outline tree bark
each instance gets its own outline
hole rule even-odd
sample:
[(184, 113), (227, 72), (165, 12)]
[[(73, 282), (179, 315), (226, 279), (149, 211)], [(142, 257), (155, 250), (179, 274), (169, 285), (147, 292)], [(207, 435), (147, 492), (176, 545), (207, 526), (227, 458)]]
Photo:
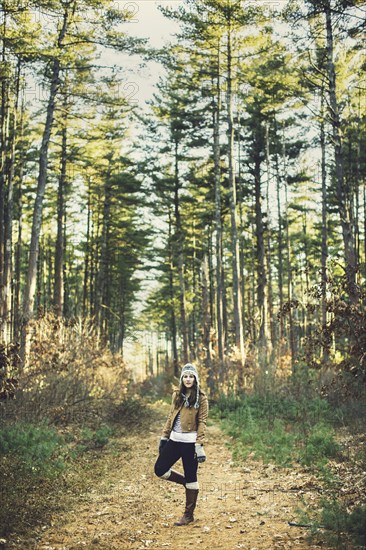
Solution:
[[(366, 186), (364, 183), (363, 190), (363, 234), (366, 235)], [(366, 236), (363, 241), (363, 252), (364, 272), (364, 280), (366, 280)]]
[(346, 270), (349, 282), (349, 291), (350, 297), (353, 301), (357, 301), (357, 294), (355, 286), (356, 259), (353, 236), (353, 224), (349, 190), (345, 187), (342, 135), (340, 115), (339, 107), (337, 97), (337, 91), (335, 65), (333, 60), (334, 54), (332, 16), (330, 5), (325, 5), (326, 32), (327, 52), (327, 71), (329, 87), (329, 95), (330, 117), (332, 131), (334, 150), (336, 186), (336, 193), (343, 239)]
[(182, 340), (182, 352), (183, 362), (187, 363), (189, 359), (189, 345), (187, 319), (186, 308), (186, 295), (185, 286), (184, 263), (184, 238), (180, 212), (179, 183), (179, 159), (178, 142), (176, 139), (175, 144), (175, 149), (174, 192), (174, 210), (176, 233), (177, 259), (178, 267), (179, 291), (180, 317)]
[[(268, 326), (267, 299), (266, 295), (267, 287), (267, 280), (265, 262), (264, 227), (263, 221), (262, 202), (261, 175), (261, 141), (258, 135), (253, 135), (254, 159), (255, 204), (255, 222), (257, 273), (257, 305), (260, 319), (259, 332), (259, 345), (264, 351), (267, 345), (268, 337), (267, 330)], [(261, 133), (261, 128), (257, 128), (256, 131)], [(258, 120), (257, 125), (260, 124)]]
[[(327, 282), (327, 270), (328, 248), (327, 216), (327, 189), (326, 180), (327, 176), (326, 171), (326, 144), (325, 131), (324, 108), (324, 93), (321, 89), (321, 111), (320, 134), (321, 158), (321, 184), (322, 206), (322, 220), (321, 243), (321, 279), (322, 291), (321, 318), (322, 326), (326, 326), (327, 320), (326, 296)], [(328, 351), (324, 346), (322, 351), (323, 361), (328, 361)]]
[(289, 335), (291, 355), (291, 360), (292, 370), (294, 373), (295, 367), (296, 354), (295, 335), (293, 313), (292, 303), (293, 293), (293, 288), (291, 254), (291, 248), (289, 234), (289, 230), (288, 207), (287, 209), (288, 201), (288, 195), (287, 182), (286, 184), (285, 192), (286, 198), (286, 207), (285, 230), (286, 245), (287, 255), (287, 296), (289, 304), (288, 312), (289, 324)]
[(13, 216), (14, 206), (13, 202), (14, 186), (15, 151), (16, 147), (17, 131), (17, 121), (19, 105), (21, 69), (21, 64), (19, 60), (17, 67), (15, 77), (15, 99), (12, 114), (9, 110), (9, 126), (6, 150), (7, 154), (7, 158), (5, 158), (5, 169), (6, 195), (4, 217), (4, 251), (3, 274), (1, 285), (1, 301), (2, 305), (1, 312), (2, 338), (4, 342), (10, 342), (12, 335), (12, 324), (11, 320), (12, 302), (12, 285), (13, 263), (12, 251), (13, 235)]
[(224, 340), (223, 317), (223, 285), (222, 272), (223, 268), (222, 259), (222, 248), (221, 195), (220, 139), (220, 124), (221, 102), (220, 62), (220, 44), (218, 44), (218, 52), (217, 67), (215, 105), (213, 116), (213, 125), (214, 131), (213, 142), (214, 164), (215, 209), (215, 238), (216, 280), (216, 316), (217, 338), (217, 348), (218, 358), (221, 364), (220, 371), (223, 367), (224, 355)]
[(237, 225), (236, 185), (234, 167), (234, 133), (232, 81), (232, 47), (231, 26), (229, 21), (228, 27), (227, 42), (227, 111), (228, 133), (228, 170), (229, 186), (231, 229), (232, 255), (232, 270), (233, 286), (232, 291), (235, 334), (235, 343), (239, 356), (239, 361), (243, 367), (245, 363), (245, 356), (244, 341), (242, 319), (242, 303), (240, 287), (239, 243)]
[(188, 325), (188, 330), (190, 353), (190, 360), (196, 360), (199, 354), (199, 351), (197, 347), (200, 343), (197, 337), (197, 328), (199, 315), (197, 302), (198, 302), (197, 298), (199, 294), (197, 287), (199, 284), (199, 279), (200, 275), (199, 270), (199, 262), (197, 262), (196, 237), (195, 234), (195, 220), (193, 215), (192, 220), (192, 258), (191, 262), (192, 284), (193, 300), (191, 314), (187, 323)]
[[(17, 236), (17, 240), (15, 248), (14, 273), (13, 306), (14, 316), (13, 337), (17, 342), (20, 336), (21, 322), (21, 302), (20, 291), (21, 269), (22, 247), (23, 215), (23, 185), (24, 161), (26, 154), (24, 146), (19, 149), (19, 162), (17, 168), (18, 172), (17, 193), (18, 228)], [(24, 135), (24, 124), (25, 110), (24, 99), (23, 99), (20, 116), (19, 133), (20, 143), (22, 143)]]
[[(86, 317), (90, 310), (88, 312), (88, 290), (90, 278), (90, 270), (91, 246), (91, 177), (89, 177), (88, 180), (87, 217), (86, 242), (85, 248), (86, 247), (84, 267), (83, 297), (83, 303), (82, 307), (83, 317)], [(89, 301), (89, 307), (90, 305), (90, 299)]]
[(100, 334), (102, 341), (106, 343), (108, 335), (108, 331), (109, 311), (110, 305), (108, 297), (109, 277), (109, 264), (110, 242), (111, 207), (112, 194), (111, 177), (111, 160), (105, 176), (103, 210), (101, 236), (101, 243), (99, 261), (99, 265), (96, 286), (96, 316)]
[(211, 395), (213, 395), (214, 389), (214, 381), (212, 367), (211, 321), (209, 297), (209, 264), (207, 254), (205, 254), (202, 261), (201, 275), (202, 293), (202, 310), (203, 332), (203, 341), (205, 352), (205, 363), (208, 374), (208, 385)]
[(265, 137), (266, 146), (265, 147), (266, 169), (267, 172), (266, 191), (267, 202), (266, 206), (267, 214), (267, 221), (268, 227), (267, 227), (266, 265), (268, 277), (267, 282), (268, 294), (267, 298), (268, 306), (268, 319), (269, 325), (268, 329), (270, 340), (267, 345), (268, 347), (268, 358), (270, 355), (275, 345), (276, 336), (275, 335), (273, 317), (273, 300), (272, 277), (272, 226), (270, 202), (270, 157), (269, 124), (267, 120), (266, 126)]
[(7, 73), (9, 66), (6, 56), (7, 11), (4, 5), (2, 31), (3, 37), (2, 41), (1, 62), (2, 71), (1, 86), (0, 134), (0, 341), (6, 341), (6, 314), (6, 308), (7, 304), (6, 300), (5, 273), (6, 237), (6, 229), (5, 231), (7, 206), (6, 201), (6, 183), (7, 177), (6, 170), (8, 143), (9, 100), (9, 77)]
[[(279, 303), (280, 316), (279, 320), (280, 324), (279, 329), (279, 352), (280, 358), (282, 357), (284, 336), (284, 324), (283, 315), (284, 295), (283, 282), (284, 278), (283, 255), (283, 243), (284, 239), (283, 234), (283, 220), (281, 202), (281, 178), (278, 155), (277, 153), (275, 158), (276, 176), (276, 196), (277, 210), (278, 226), (277, 233), (278, 245), (277, 249), (278, 259), (278, 281)], [(275, 120), (276, 135), (277, 133), (277, 124)]]
[[(366, 187), (364, 184), (363, 191), (363, 210), (364, 214), (363, 225), (364, 235), (366, 236)], [(364, 278), (366, 281), (366, 238), (365, 236), (364, 238), (364, 251), (363, 249), (364, 255)]]
[[(30, 248), (26, 283), (23, 302), (23, 309), (22, 334), (20, 355), (24, 365), (26, 355), (26, 338), (27, 326), (32, 315), (35, 295), (37, 274), (37, 267), (43, 208), (43, 203), (47, 180), (48, 158), (49, 146), (53, 124), (56, 101), (60, 83), (60, 70), (61, 64), (60, 60), (57, 56), (53, 61), (52, 68), (52, 72), (46, 119), (43, 133), (39, 159), (39, 171), (36, 198), (33, 213)], [(63, 17), (63, 23), (60, 30), (57, 43), (58, 50), (62, 48), (69, 22), (69, 12), (70, 6), (66, 5), (65, 11)]]
[(179, 377), (180, 372), (179, 369), (179, 362), (177, 340), (177, 326), (175, 310), (174, 304), (175, 300), (174, 281), (174, 264), (173, 260), (172, 239), (172, 219), (170, 207), (169, 208), (169, 233), (168, 237), (169, 271), (169, 286), (171, 310), (171, 342), (172, 348), (173, 368), (174, 376)]
[[(62, 129), (61, 160), (61, 164), (58, 188), (57, 201), (57, 231), (55, 251), (55, 265), (54, 298), (54, 308), (57, 316), (62, 316), (64, 312), (64, 252), (65, 248), (64, 229), (65, 207), (65, 192), (67, 172), (67, 124), (65, 119)], [(66, 100), (64, 105), (65, 111), (67, 107)]]

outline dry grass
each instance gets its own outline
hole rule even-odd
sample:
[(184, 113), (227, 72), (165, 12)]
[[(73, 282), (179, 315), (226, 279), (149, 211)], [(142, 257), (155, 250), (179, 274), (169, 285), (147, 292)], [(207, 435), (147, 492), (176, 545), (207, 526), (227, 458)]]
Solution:
[(31, 337), (29, 355), (26, 368), (18, 373), (19, 385), (15, 400), (2, 405), (2, 414), (5, 421), (37, 421), (46, 419), (51, 423), (67, 423), (89, 414), (93, 415), (126, 398), (130, 376), (121, 356), (113, 353), (99, 341), (98, 336), (91, 320), (78, 320), (66, 321), (49, 314), (31, 324)]

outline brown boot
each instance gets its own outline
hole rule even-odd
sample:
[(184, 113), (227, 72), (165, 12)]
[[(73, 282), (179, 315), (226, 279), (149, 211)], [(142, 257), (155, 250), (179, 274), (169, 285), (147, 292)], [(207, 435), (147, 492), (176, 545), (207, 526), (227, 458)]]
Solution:
[(193, 513), (195, 509), (198, 495), (198, 489), (190, 489), (186, 488), (186, 505), (184, 513), (182, 517), (179, 521), (175, 522), (174, 525), (179, 526), (187, 525), (195, 520), (194, 519)]
[(178, 484), (185, 485), (185, 480), (184, 476), (173, 470), (172, 471), (171, 469), (169, 478), (166, 480), (174, 482)]

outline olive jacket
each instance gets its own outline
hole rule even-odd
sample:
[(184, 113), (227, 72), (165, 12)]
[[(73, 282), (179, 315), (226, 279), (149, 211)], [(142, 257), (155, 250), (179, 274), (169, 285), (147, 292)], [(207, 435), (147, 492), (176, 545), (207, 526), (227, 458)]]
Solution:
[(197, 431), (197, 438), (196, 443), (203, 444), (204, 440), (208, 411), (208, 400), (206, 395), (201, 389), (199, 392), (199, 408), (197, 409), (193, 407), (185, 407), (184, 403), (179, 407), (175, 406), (176, 397), (179, 393), (179, 389), (173, 392), (170, 411), (166, 422), (164, 428), (162, 437), (168, 439), (172, 430), (176, 417), (180, 411), (180, 417), (182, 429), (183, 432), (188, 432)]

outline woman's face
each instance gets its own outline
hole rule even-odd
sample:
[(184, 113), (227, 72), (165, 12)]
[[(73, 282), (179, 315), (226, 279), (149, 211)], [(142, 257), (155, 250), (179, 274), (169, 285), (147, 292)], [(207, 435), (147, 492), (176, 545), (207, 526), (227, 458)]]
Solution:
[(195, 378), (196, 377), (192, 374), (189, 373), (185, 374), (184, 374), (182, 378), (183, 384), (186, 388), (192, 388), (194, 384)]

